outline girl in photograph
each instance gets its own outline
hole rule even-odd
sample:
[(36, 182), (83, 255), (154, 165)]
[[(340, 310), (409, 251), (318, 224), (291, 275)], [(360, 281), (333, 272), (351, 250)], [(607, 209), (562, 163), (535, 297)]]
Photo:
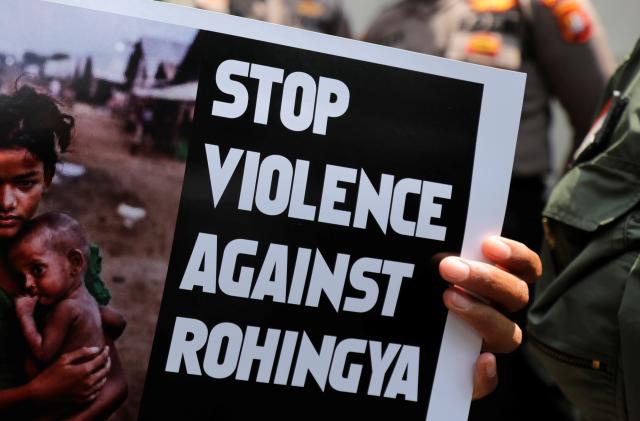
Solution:
[(26, 292), (20, 278), (9, 267), (7, 254), (9, 247), (25, 223), (35, 215), (43, 195), (51, 184), (59, 154), (66, 151), (70, 143), (74, 121), (72, 117), (62, 113), (51, 98), (25, 86), (9, 96), (0, 96), (0, 420), (48, 419), (61, 408), (68, 407), (78, 408), (70, 418), (76, 420), (105, 419), (117, 409), (126, 398), (127, 386), (113, 341), (122, 331), (124, 322), (114, 311), (104, 306), (108, 304), (109, 294), (94, 268), (90, 267), (84, 279), (87, 289), (101, 306), (102, 323), (105, 333), (104, 347), (83, 347), (57, 356), (51, 364), (30, 380), (25, 374), (25, 362), (29, 352), (17, 318), (14, 301), (16, 297)]

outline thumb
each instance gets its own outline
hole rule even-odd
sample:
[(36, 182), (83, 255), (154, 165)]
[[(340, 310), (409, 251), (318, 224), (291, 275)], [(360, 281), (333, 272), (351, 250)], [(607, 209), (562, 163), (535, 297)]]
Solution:
[(473, 400), (484, 398), (495, 390), (498, 384), (497, 368), (496, 359), (494, 355), (490, 353), (484, 353), (479, 356), (476, 365), (474, 372), (474, 385)]

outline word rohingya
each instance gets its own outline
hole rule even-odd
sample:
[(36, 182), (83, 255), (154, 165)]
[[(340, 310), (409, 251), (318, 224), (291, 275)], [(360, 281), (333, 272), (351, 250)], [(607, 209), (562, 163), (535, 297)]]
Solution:
[[(261, 331), (260, 327), (248, 326), (245, 333), (237, 324), (226, 322), (217, 324), (210, 331), (201, 320), (177, 317), (175, 324), (165, 371), (179, 374), (183, 360), (188, 375), (202, 376), (202, 370), (211, 378), (223, 379), (235, 376), (236, 380), (249, 382), (254, 362), (259, 363), (255, 381), (261, 383), (271, 383), (284, 386), (304, 387), (309, 373), (323, 392), (328, 384), (336, 391), (354, 394), (358, 393), (362, 382), (364, 365), (348, 361), (368, 353), (369, 359), (365, 373), (370, 374), (366, 393), (371, 396), (382, 396), (393, 399), (403, 396), (405, 400), (416, 402), (418, 398), (418, 381), (420, 350), (415, 346), (388, 344), (384, 350), (381, 342), (349, 338), (340, 341), (334, 336), (324, 336), (320, 348), (316, 349), (306, 332), (285, 331), (268, 328), (262, 345), (258, 344)], [(197, 353), (206, 346), (206, 351), (201, 365)]]

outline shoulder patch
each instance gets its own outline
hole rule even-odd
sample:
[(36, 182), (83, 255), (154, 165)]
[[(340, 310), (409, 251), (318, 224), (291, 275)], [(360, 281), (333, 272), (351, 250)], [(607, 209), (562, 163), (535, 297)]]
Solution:
[(590, 130), (584, 139), (582, 143), (575, 152), (573, 156), (573, 159), (575, 162), (585, 149), (594, 142), (597, 132), (600, 131), (604, 123), (606, 117), (610, 109), (612, 104), (612, 100), (610, 98), (605, 104), (601, 111), (597, 116)]
[(469, 0), (470, 8), (474, 11), (478, 13), (501, 13), (516, 8), (518, 5), (518, 0)]
[(555, 1), (555, 5), (551, 7), (563, 37), (566, 42), (573, 43), (585, 43), (591, 38), (593, 30), (592, 18), (587, 10), (576, 0)]
[(327, 14), (328, 11), (326, 5), (316, 0), (300, 0), (297, 5), (297, 11), (298, 15), (309, 18), (319, 18)]
[(496, 57), (502, 50), (502, 40), (500, 36), (496, 34), (488, 32), (476, 33), (470, 36), (466, 49), (466, 53), (471, 55), (476, 54), (492, 57)]

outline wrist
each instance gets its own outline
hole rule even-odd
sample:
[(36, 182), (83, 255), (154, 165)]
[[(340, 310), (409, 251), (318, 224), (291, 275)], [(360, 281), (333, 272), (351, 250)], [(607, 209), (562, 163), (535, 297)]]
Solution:
[(33, 382), (30, 382), (26, 384), (19, 386), (14, 389), (16, 393), (16, 402), (18, 406), (36, 404), (42, 401), (38, 394), (37, 387), (34, 387)]

